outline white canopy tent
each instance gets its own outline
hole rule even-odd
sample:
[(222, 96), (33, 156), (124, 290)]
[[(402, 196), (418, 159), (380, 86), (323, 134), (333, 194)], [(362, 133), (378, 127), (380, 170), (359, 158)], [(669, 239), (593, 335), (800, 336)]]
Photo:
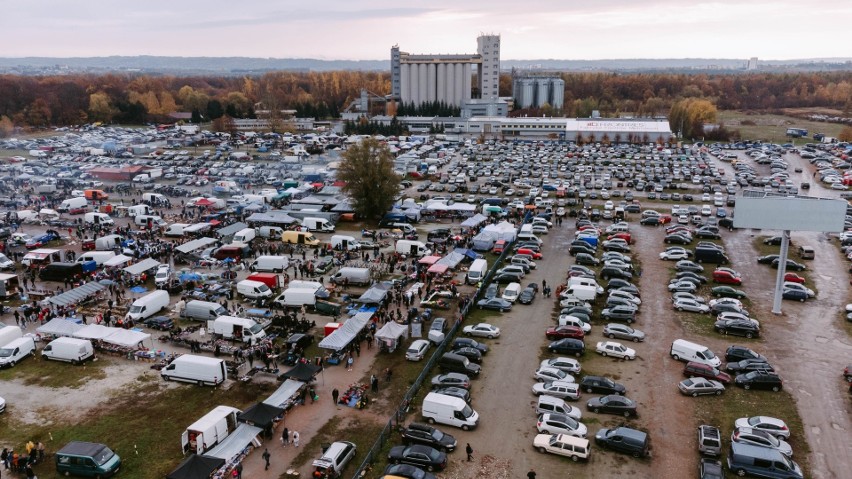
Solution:
[(296, 395), (305, 384), (304, 382), (287, 378), (281, 386), (266, 399), (262, 403), (277, 407), (285, 407), (290, 400)]
[(103, 325), (94, 324), (90, 324), (85, 326), (73, 334), (73, 337), (83, 339), (93, 339), (102, 340), (112, 334), (115, 328), (108, 327)]
[(159, 266), (160, 262), (152, 258), (146, 258), (137, 263), (124, 268), (124, 271), (132, 275), (138, 275), (146, 271), (150, 270)]
[(381, 341), (385, 346), (387, 350), (392, 351), (401, 343), (402, 338), (408, 337), (408, 327), (404, 325), (401, 325), (395, 322), (387, 322), (381, 329), (377, 331), (375, 337), (377, 342)]
[(220, 443), (210, 450), (205, 453), (205, 455), (223, 459), (227, 462), (230, 462), (246, 448), (249, 444), (254, 443), (258, 448), (261, 444), (257, 437), (262, 431), (261, 428), (242, 423), (237, 428)]
[(112, 344), (129, 348), (137, 347), (140, 346), (143, 341), (150, 339), (151, 335), (147, 333), (119, 328), (109, 328), (114, 330), (111, 334), (103, 339), (103, 341)]
[(360, 312), (345, 322), (342, 326), (338, 328), (322, 340), (318, 345), (320, 348), (338, 350), (338, 351), (348, 345), (366, 325), (373, 316), (373, 312)]
[(48, 322), (37, 328), (37, 332), (43, 335), (49, 335), (57, 337), (68, 336), (73, 336), (74, 333), (85, 327), (85, 326), (63, 318), (53, 318)]
[(496, 234), (498, 239), (508, 241), (514, 241), (517, 234), (517, 230), (515, 226), (505, 220), (499, 223), (494, 225), (488, 225), (483, 228), (483, 232), (491, 232)]
[(467, 219), (461, 223), (461, 226), (469, 228), (478, 226), (487, 220), (487, 217), (481, 214), (482, 213), (477, 213), (477, 214)]
[(123, 254), (119, 254), (111, 258), (103, 263), (103, 267), (120, 267), (129, 262), (134, 258)]

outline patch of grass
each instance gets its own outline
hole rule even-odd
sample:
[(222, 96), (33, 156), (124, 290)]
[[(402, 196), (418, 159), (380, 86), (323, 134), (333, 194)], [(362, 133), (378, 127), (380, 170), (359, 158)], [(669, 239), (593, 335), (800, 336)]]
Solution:
[(292, 466), (298, 468), (305, 464), (308, 460), (312, 460), (319, 450), (321, 450), (321, 444), (333, 442), (338, 436), (337, 433), (345, 416), (339, 415), (335, 415), (328, 420), (307, 443), (304, 444), (302, 450), (293, 460)]
[[(70, 422), (44, 426), (23, 424), (10, 415), (0, 426), (0, 436), (19, 449), (29, 439), (45, 442), (48, 452), (54, 452), (71, 440), (99, 442), (109, 445), (123, 460), (121, 477), (127, 479), (145, 479), (165, 476), (183, 459), (179, 438), (187, 426), (217, 405), (226, 404), (243, 409), (256, 402), (258, 398), (270, 394), (276, 385), (271, 384), (233, 383), (230, 388), (204, 388), (186, 385), (169, 388), (145, 381), (133, 385), (115, 396), (105, 408), (97, 408), (87, 415)], [(51, 477), (52, 464), (47, 461), (34, 469), (40, 477)]]
[[(356, 446), (356, 454), (342, 472), (340, 477), (350, 477), (363, 461), (384, 427), (385, 423), (379, 423), (367, 417), (350, 417), (345, 419), (341, 416), (333, 416), (305, 446), (304, 448), (295, 458), (292, 465), (299, 468), (310, 461), (319, 457), (322, 450), (322, 444), (329, 444), (337, 440), (344, 440), (353, 442)], [(383, 463), (386, 455), (380, 451), (374, 459), (377, 463)], [(391, 441), (386, 441), (385, 446), (390, 448)], [(287, 479), (287, 475), (281, 475), (281, 479)]]
[(35, 357), (27, 358), (14, 367), (0, 371), (0, 382), (11, 380), (21, 380), (24, 384), (52, 388), (79, 388), (88, 381), (106, 378), (105, 368), (113, 364), (113, 360), (106, 358), (99, 358), (94, 361), (90, 361), (78, 366), (56, 361), (42, 360), (37, 353)]
[(700, 424), (714, 425), (722, 430), (723, 443), (723, 451), (729, 447), (730, 441), (730, 434), (733, 429), (735, 419), (760, 415), (766, 415), (784, 420), (790, 429), (791, 435), (788, 441), (795, 452), (795, 460), (803, 469), (804, 477), (811, 477), (810, 464), (809, 458), (811, 453), (811, 448), (805, 439), (803, 423), (798, 412), (795, 399), (788, 392), (754, 391), (747, 391), (733, 386), (727, 388), (724, 394), (715, 400), (699, 401), (695, 402), (696, 427)]
[(743, 139), (758, 139), (778, 143), (792, 143), (800, 145), (814, 141), (810, 138), (803, 138), (795, 139), (786, 137), (786, 128), (791, 127), (806, 128), (811, 136), (815, 133), (821, 132), (828, 136), (837, 137), (843, 125), (806, 120), (790, 116), (726, 110), (718, 113), (719, 121), (732, 130), (739, 130)]

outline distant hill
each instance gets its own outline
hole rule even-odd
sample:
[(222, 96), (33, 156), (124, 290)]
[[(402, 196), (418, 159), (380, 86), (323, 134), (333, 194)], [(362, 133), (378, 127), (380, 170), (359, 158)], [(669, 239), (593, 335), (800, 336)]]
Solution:
[[(190, 74), (215, 74), (234, 75), (275, 71), (321, 71), (342, 70), (389, 71), (389, 59), (352, 61), (340, 60), (256, 58), (246, 57), (179, 57), (157, 56), (110, 56), (106, 57), (82, 57), (64, 58), (40, 57), (0, 58), (0, 72), (23, 74), (59, 74), (63, 72), (89, 72), (130, 71)], [(743, 71), (747, 63), (746, 59), (715, 59), (685, 58), (681, 59), (624, 59), (578, 60), (539, 59), (523, 60), (503, 60), (500, 65), (504, 69), (517, 68), (539, 70), (578, 71), (723, 71), (728, 70)], [(852, 58), (816, 58), (792, 60), (759, 62), (761, 71), (801, 71), (852, 70)]]

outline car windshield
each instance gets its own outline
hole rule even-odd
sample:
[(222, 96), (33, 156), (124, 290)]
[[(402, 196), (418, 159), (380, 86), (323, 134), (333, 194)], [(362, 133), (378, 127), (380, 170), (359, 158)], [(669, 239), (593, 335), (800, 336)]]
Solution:
[(97, 465), (102, 465), (109, 461), (114, 455), (114, 452), (107, 447), (105, 447), (92, 457)]
[(474, 413), (474, 412), (470, 407), (469, 405), (465, 405), (465, 406), (461, 411), (461, 415), (466, 418), (467, 418), (471, 417)]
[(250, 328), (250, 330), (253, 334), (257, 334), (261, 332), (263, 329), (261, 325), (256, 323)]
[(9, 357), (12, 355), (13, 351), (12, 349), (6, 348), (4, 349), (0, 349), (0, 357)]
[(614, 387), (614, 382), (607, 378), (602, 378), (600, 382), (601, 382), (601, 385), (612, 387)]
[(137, 314), (141, 312), (143, 307), (144, 306), (138, 305), (132, 305), (130, 311), (128, 312), (135, 314)]
[(444, 436), (444, 434), (440, 431), (434, 428), (431, 434), (431, 437), (436, 440), (440, 441)]
[(715, 358), (716, 357), (712, 351), (708, 349), (706, 349), (702, 354), (704, 355), (706, 359), (711, 360)]

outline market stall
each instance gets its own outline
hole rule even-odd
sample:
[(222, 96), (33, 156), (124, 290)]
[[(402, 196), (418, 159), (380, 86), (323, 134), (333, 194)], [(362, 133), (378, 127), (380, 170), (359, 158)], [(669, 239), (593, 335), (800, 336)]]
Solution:
[(394, 322), (388, 322), (380, 329), (375, 333), (375, 339), (381, 351), (393, 352), (403, 339), (408, 337), (408, 327)]
[(108, 287), (97, 282), (90, 282), (60, 294), (51, 297), (47, 299), (50, 304), (63, 307), (86, 302), (92, 300), (98, 300), (101, 292)]
[(355, 339), (360, 332), (367, 324), (373, 316), (373, 312), (361, 312), (348, 319), (345, 323), (323, 339), (318, 345), (321, 348), (338, 351), (346, 347), (351, 341)]
[(283, 384), (266, 399), (262, 403), (281, 408), (286, 411), (293, 406), (301, 391), (305, 386), (305, 382), (298, 380), (290, 379), (286, 379)]
[(265, 437), (271, 438), (274, 425), (284, 413), (284, 409), (261, 402), (251, 406), (237, 416), (238, 421), (253, 426), (260, 427), (264, 432)]
[(224, 466), (225, 462), (222, 458), (193, 454), (188, 457), (174, 470), (166, 476), (166, 479), (209, 479), (213, 474)]
[(43, 337), (48, 336), (53, 338), (60, 337), (70, 337), (85, 326), (79, 324), (72, 319), (60, 318), (54, 318), (36, 329), (37, 333)]
[(213, 477), (227, 477), (237, 464), (241, 463), (255, 447), (260, 447), (261, 443), (258, 437), (262, 431), (261, 428), (242, 423), (235, 430), (217, 445), (204, 454), (207, 456), (223, 459), (225, 463)]

